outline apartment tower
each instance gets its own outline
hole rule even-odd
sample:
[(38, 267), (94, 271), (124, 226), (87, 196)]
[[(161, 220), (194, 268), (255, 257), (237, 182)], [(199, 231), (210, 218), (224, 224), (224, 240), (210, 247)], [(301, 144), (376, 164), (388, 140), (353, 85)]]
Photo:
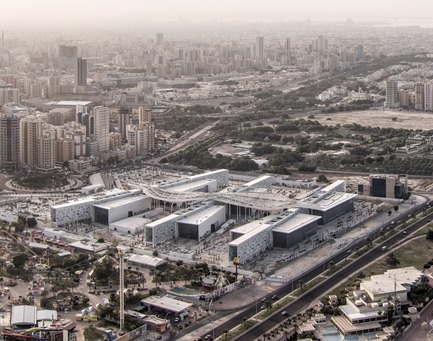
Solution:
[(20, 135), (19, 122), (20, 120), (18, 116), (14, 114), (1, 114), (0, 117), (0, 168), (3, 169), (13, 170), (19, 168), (20, 142)]

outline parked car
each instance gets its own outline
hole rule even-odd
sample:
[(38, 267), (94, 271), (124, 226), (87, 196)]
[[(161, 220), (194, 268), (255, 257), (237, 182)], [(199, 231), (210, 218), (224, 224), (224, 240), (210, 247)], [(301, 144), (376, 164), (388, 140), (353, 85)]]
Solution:
[(288, 316), (288, 312), (286, 311), (282, 311), (281, 315), (282, 314), (284, 316)]

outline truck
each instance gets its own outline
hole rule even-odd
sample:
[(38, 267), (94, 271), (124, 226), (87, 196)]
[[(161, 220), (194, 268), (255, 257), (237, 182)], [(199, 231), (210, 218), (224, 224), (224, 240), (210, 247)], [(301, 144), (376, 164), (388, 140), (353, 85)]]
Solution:
[(75, 317), (77, 321), (91, 322), (95, 322), (99, 320), (98, 319), (97, 315), (91, 314), (87, 315), (81, 314), (76, 314)]

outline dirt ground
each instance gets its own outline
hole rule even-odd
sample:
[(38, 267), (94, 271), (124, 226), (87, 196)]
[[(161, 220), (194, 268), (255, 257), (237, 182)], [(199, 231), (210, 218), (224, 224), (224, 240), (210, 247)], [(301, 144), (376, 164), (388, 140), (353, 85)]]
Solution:
[[(325, 125), (347, 124), (356, 123), (365, 126), (379, 127), (383, 128), (408, 129), (414, 129), (428, 130), (433, 129), (433, 113), (417, 112), (413, 112), (382, 110), (367, 110), (365, 111), (357, 111), (336, 113), (320, 114), (315, 114), (315, 120)], [(393, 120), (394, 116), (397, 120)], [(327, 120), (328, 117), (332, 120)]]

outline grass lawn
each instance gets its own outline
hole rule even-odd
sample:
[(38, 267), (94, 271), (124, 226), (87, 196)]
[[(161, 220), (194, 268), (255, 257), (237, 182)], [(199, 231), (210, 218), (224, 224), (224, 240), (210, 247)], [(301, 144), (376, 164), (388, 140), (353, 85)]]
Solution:
[(90, 325), (84, 329), (84, 337), (86, 341), (96, 341), (103, 340), (104, 334), (103, 332), (96, 328), (92, 325)]
[[(425, 228), (422, 236), (412, 240), (398, 249), (393, 251), (400, 263), (397, 267), (404, 267), (413, 266), (419, 270), (423, 270), (423, 265), (433, 258), (433, 241), (430, 241), (425, 238), (425, 234), (428, 228)], [(381, 274), (392, 267), (386, 263), (388, 252), (386, 255), (361, 271), (367, 276), (374, 274)]]

